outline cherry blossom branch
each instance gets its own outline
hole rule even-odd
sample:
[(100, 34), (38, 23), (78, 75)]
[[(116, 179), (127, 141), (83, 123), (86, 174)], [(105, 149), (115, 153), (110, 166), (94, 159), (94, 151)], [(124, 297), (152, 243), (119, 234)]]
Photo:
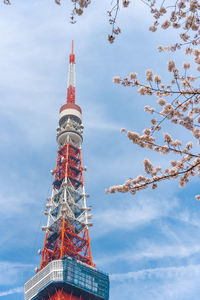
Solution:
[[(167, 133), (164, 134), (165, 140), (168, 144), (167, 147), (165, 144), (164, 146), (154, 143), (155, 139), (154, 137), (150, 136), (150, 132), (152, 132), (148, 129), (147, 129), (143, 131), (145, 134), (141, 136), (136, 132), (132, 132), (128, 131), (127, 133), (127, 137), (135, 144), (139, 145), (140, 147), (149, 149), (154, 150), (157, 152), (160, 152), (164, 154), (168, 154), (170, 150), (174, 153), (179, 154), (186, 154), (191, 157), (196, 158), (200, 157), (199, 156), (191, 153), (192, 152), (187, 152), (192, 148), (192, 144), (188, 144), (183, 150), (174, 148), (181, 146), (181, 142), (177, 140), (173, 141), (170, 135)], [(170, 143), (175, 146), (174, 147), (170, 147)], [(123, 131), (125, 131), (124, 128)]]
[[(83, 14), (85, 7), (86, 9), (91, 2), (90, 0), (71, 0), (72, 4), (73, 4), (73, 8), (70, 19), (72, 24), (74, 24), (76, 23), (75, 16), (77, 15), (79, 16)], [(3, 0), (3, 3), (7, 5), (11, 5), (11, 1), (9, 0)], [(54, 0), (57, 5), (61, 5), (61, 4), (63, 0)]]
[[(120, 9), (120, 0), (115, 0), (115, 3), (111, 9), (112, 10), (107, 11), (109, 18), (109, 22), (112, 26), (112, 29), (111, 34), (108, 35), (108, 40), (111, 44), (112, 43), (114, 42), (116, 37), (121, 31), (120, 27), (116, 25), (117, 21), (118, 14)], [(129, 6), (130, 2), (130, 0), (122, 0), (122, 4), (125, 8)]]
[[(188, 74), (190, 67), (190, 63), (183, 62), (183, 75), (176, 66), (174, 61), (168, 61), (168, 71), (172, 76), (171, 85), (163, 84), (159, 75), (155, 74), (150, 70), (146, 70), (146, 84), (139, 81), (137, 73), (129, 73), (131, 75), (122, 79), (118, 76), (114, 77), (114, 82), (126, 86), (136, 87), (137, 91), (140, 96), (147, 95), (156, 97), (159, 109), (145, 105), (144, 108), (145, 112), (158, 115), (162, 118), (158, 121), (155, 117), (151, 119), (151, 127), (143, 130), (143, 136), (136, 132), (127, 131), (127, 137), (134, 143), (138, 145), (142, 148), (153, 150), (159, 153), (166, 154), (172, 153), (180, 155), (180, 160), (173, 160), (170, 162), (172, 169), (166, 169), (163, 173), (160, 165), (154, 168), (151, 162), (147, 159), (144, 160), (145, 171), (151, 178), (140, 175), (134, 179), (129, 179), (122, 185), (117, 185), (106, 190), (106, 193), (124, 192), (129, 192), (135, 194), (138, 190), (146, 188), (150, 185), (154, 190), (157, 186), (158, 182), (168, 179), (174, 179), (180, 176), (179, 182), (181, 188), (189, 182), (189, 178), (198, 174), (200, 176), (200, 153), (190, 153), (193, 146), (193, 142), (187, 142), (186, 146), (182, 148), (182, 142), (176, 139), (173, 140), (171, 135), (167, 132), (163, 133), (165, 145), (161, 145), (155, 142), (155, 133), (161, 131), (164, 121), (168, 120), (175, 124), (179, 124), (189, 131), (200, 146), (200, 116), (200, 90), (197, 80), (199, 80), (199, 75), (195, 76)], [(200, 72), (200, 50), (196, 49), (186, 49), (187, 54), (193, 55), (194, 63), (197, 64), (197, 72)], [(161, 53), (163, 51), (160, 45), (158, 48)], [(200, 194), (195, 197), (200, 201)], [(120, 131), (126, 132), (124, 128)], [(161, 175), (156, 174), (161, 172)], [(194, 170), (197, 169), (197, 173)]]
[[(171, 27), (175, 29), (180, 29), (183, 31), (178, 35), (183, 42), (176, 43), (172, 46), (168, 46), (163, 50), (174, 51), (186, 45), (190, 45), (194, 46), (199, 44), (200, 40), (200, 36), (199, 27), (200, 23), (199, 18), (199, 13), (200, 8), (197, 0), (187, 0), (189, 1), (181, 0), (177, 1), (172, 5), (164, 7), (164, 3), (159, 7), (155, 5), (160, 2), (152, 0), (150, 5), (152, 14), (156, 21), (154, 23), (149, 29), (150, 31), (154, 32), (160, 27), (165, 30)], [(170, 15), (164, 22), (160, 24), (159, 20), (166, 15)], [(146, 1), (146, 5), (150, 6), (149, 5), (149, 1)]]
[[(129, 192), (134, 195), (137, 191), (144, 189), (151, 185), (152, 189), (158, 188), (157, 187), (157, 183), (168, 179), (178, 178), (179, 176), (183, 174), (179, 181), (180, 185), (180, 187), (184, 187), (189, 181), (188, 177), (191, 176), (191, 177), (196, 175), (194, 169), (197, 168), (199, 176), (200, 174), (200, 158), (197, 158), (193, 164), (189, 167), (188, 167), (184, 170), (180, 171), (176, 168), (172, 168), (171, 170), (166, 169), (164, 173), (160, 175), (156, 175), (158, 171), (162, 171), (160, 167), (156, 167), (156, 171), (154, 171), (151, 162), (147, 159), (144, 160), (144, 164), (146, 173), (152, 175), (152, 179), (148, 177), (141, 175), (134, 179), (129, 178), (123, 185), (119, 185), (113, 186), (106, 190), (106, 194), (119, 192), (121, 193), (125, 193)], [(153, 170), (155, 174), (154, 176), (153, 174)]]

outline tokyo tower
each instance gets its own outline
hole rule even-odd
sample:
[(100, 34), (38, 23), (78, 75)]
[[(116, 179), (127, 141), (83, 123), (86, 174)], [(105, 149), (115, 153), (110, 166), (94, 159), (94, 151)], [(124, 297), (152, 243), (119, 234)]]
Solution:
[(75, 97), (76, 88), (75, 85), (75, 56), (73, 50), (73, 41), (72, 43), (72, 51), (69, 57), (69, 67), (67, 97), (67, 102), (60, 108), (59, 121), (57, 129), (57, 136), (58, 150), (56, 168), (51, 171), (54, 178), (51, 197), (47, 198), (46, 210), (44, 212), (47, 217), (47, 225), (42, 227), (42, 230), (46, 232), (43, 249), (38, 251), (41, 256), (41, 263), (35, 274), (30, 280), (25, 283), (25, 300), (62, 300), (66, 299), (73, 300), (109, 300), (109, 279), (108, 275), (98, 270), (92, 261), (89, 234), (88, 228), (93, 225), (89, 221), (93, 215), (90, 214), (91, 208), (86, 206), (86, 199), (88, 196), (85, 192), (83, 173), (85, 169), (82, 164), (81, 150), (83, 129), (82, 118), (82, 109), (76, 104)]

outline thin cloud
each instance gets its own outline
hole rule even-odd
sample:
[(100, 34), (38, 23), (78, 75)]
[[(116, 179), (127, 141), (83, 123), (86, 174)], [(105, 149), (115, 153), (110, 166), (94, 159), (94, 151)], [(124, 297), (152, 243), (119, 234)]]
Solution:
[(111, 282), (111, 286), (114, 286), (113, 294), (111, 294), (111, 300), (128, 299), (131, 294), (134, 299), (141, 300), (145, 299), (152, 300), (165, 300), (163, 299), (172, 300), (180, 300), (199, 299), (199, 290), (200, 292), (199, 284), (200, 264), (197, 265), (188, 265), (177, 267), (156, 268), (152, 268), (140, 270), (135, 272), (131, 272), (122, 274), (114, 274), (110, 276)]
[(200, 244), (198, 245), (173, 245), (169, 246), (169, 245), (162, 246), (158, 243), (157, 245), (148, 245), (146, 248), (143, 244), (142, 250), (140, 247), (134, 246), (134, 248), (128, 251), (114, 255), (111, 256), (113, 257), (102, 257), (98, 259), (97, 257), (96, 262), (96, 263), (101, 266), (101, 267), (105, 265), (115, 263), (113, 262), (125, 261), (131, 263), (133, 263), (137, 261), (145, 260), (149, 260), (154, 259), (152, 260), (175, 258), (176, 260), (184, 258), (187, 258), (193, 255), (198, 254), (200, 253)]
[(0, 264), (0, 285), (5, 285), (16, 284), (19, 282), (20, 278), (22, 278), (25, 271), (32, 269), (33, 269), (34, 265), (30, 264), (17, 263), (15, 262), (1, 261)]
[(87, 129), (88, 128), (89, 130), (93, 129), (91, 130), (97, 130), (95, 129), (100, 130), (113, 131), (117, 131), (119, 132), (121, 127), (123, 127), (119, 125), (114, 123), (108, 122), (104, 120), (100, 121), (102, 122), (95, 122), (97, 121), (91, 122), (92, 121), (86, 122)]
[(6, 291), (2, 292), (0, 292), (0, 297), (5, 296), (12, 295), (10, 294), (23, 293), (24, 292), (24, 288), (22, 287), (18, 287), (16, 288), (10, 289)]
[(179, 277), (177, 278), (188, 276), (186, 277), (199, 276), (200, 274), (200, 264), (196, 265), (192, 265), (176, 267), (156, 268), (145, 269), (133, 272), (129, 272), (122, 274), (112, 274), (111, 273), (110, 278), (113, 282), (114, 281), (138, 280), (148, 278), (153, 278), (163, 279), (167, 277), (168, 279), (176, 277)]
[(198, 213), (194, 213), (189, 211), (190, 210), (183, 210), (185, 211), (181, 211), (177, 216), (177, 220), (179, 220), (188, 224), (196, 227), (200, 227), (200, 222)]
[(156, 219), (166, 216), (168, 216), (169, 212), (173, 210), (177, 205), (176, 199), (169, 201), (169, 202), (164, 199), (159, 199), (159, 202), (149, 198), (145, 198), (145, 199), (135, 201), (130, 205), (125, 208), (120, 205), (115, 209), (108, 209), (95, 215), (95, 226), (97, 229), (97, 235), (102, 235), (106, 234), (111, 231), (119, 229), (130, 230), (138, 226), (146, 224)]
[(183, 245), (174, 245), (170, 246), (166, 245), (164, 247), (159, 245), (155, 246), (151, 246), (146, 249), (146, 250), (135, 253), (135, 255), (134, 259), (136, 260), (140, 260), (145, 258), (150, 259), (157, 259), (171, 257), (179, 258), (183, 258), (191, 256), (191, 255), (200, 253), (200, 244), (198, 245), (189, 245), (191, 246)]

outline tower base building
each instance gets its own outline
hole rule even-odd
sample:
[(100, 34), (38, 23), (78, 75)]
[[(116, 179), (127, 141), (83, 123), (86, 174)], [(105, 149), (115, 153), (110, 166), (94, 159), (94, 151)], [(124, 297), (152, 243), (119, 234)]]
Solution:
[(56, 300), (62, 300), (66, 299), (73, 300), (103, 300), (101, 299), (109, 300), (109, 280), (108, 275), (97, 270), (97, 269), (70, 257), (65, 257), (61, 260), (56, 260), (51, 262), (28, 281), (25, 284), (25, 300), (43, 300), (47, 299)]

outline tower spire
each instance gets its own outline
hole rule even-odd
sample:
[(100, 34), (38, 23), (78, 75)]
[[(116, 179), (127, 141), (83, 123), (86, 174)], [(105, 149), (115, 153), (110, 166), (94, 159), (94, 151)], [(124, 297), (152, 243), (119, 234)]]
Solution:
[(67, 96), (67, 104), (71, 103), (75, 104), (75, 61), (74, 46), (73, 39), (72, 42), (72, 51), (70, 55), (69, 56), (69, 68), (68, 79)]

